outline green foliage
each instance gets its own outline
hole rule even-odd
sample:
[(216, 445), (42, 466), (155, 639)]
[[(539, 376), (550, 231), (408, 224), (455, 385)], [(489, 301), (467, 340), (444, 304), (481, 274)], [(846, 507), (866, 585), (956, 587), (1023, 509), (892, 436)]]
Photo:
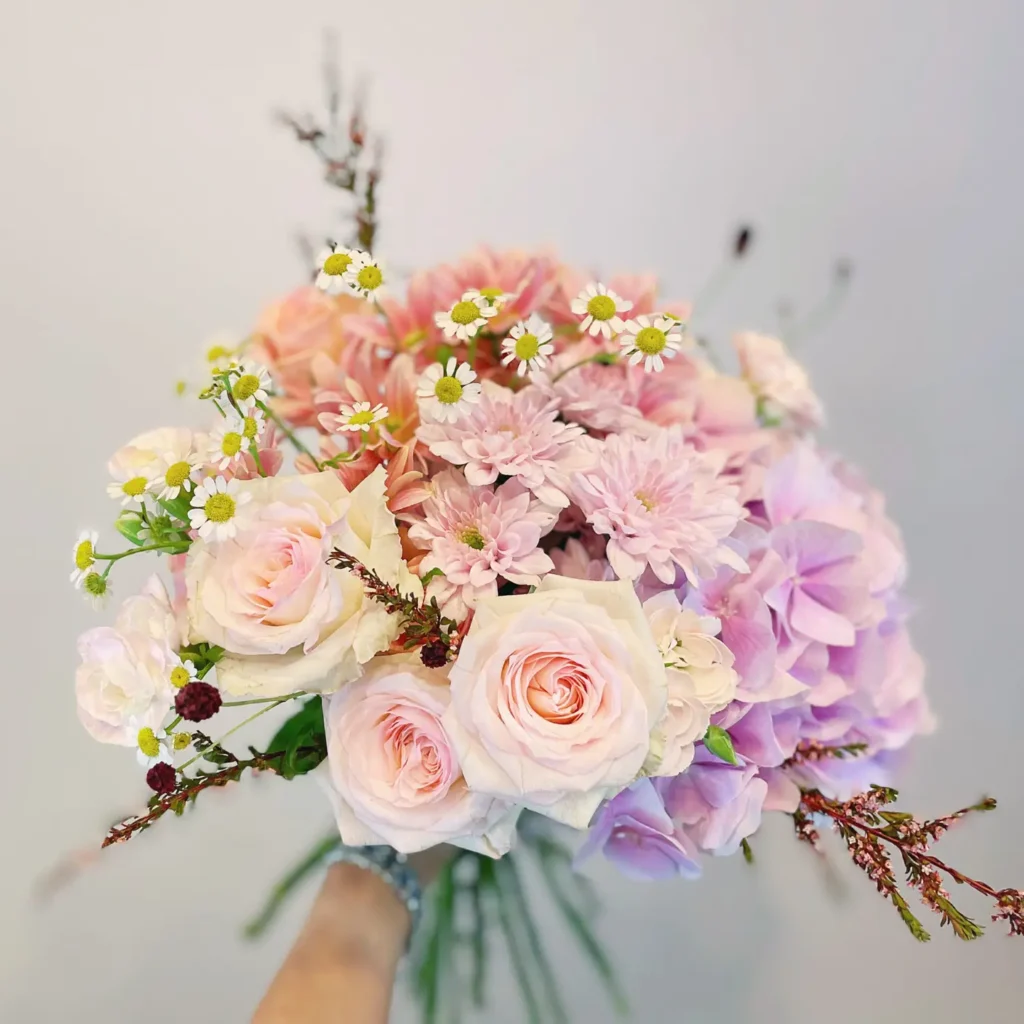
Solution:
[(740, 763), (736, 755), (729, 733), (724, 729), (715, 725), (710, 725), (703, 739), (704, 745), (713, 755), (730, 764), (736, 765)]
[(299, 710), (284, 722), (267, 746), (266, 755), (271, 756), (283, 752), (283, 757), (275, 763), (278, 774), (287, 779), (292, 779), (315, 769), (326, 758), (326, 738), (321, 697), (315, 696), (303, 704)]
[(144, 522), (137, 512), (133, 510), (125, 510), (120, 514), (115, 522), (115, 526), (118, 532), (133, 545), (140, 546), (143, 542), (139, 535), (145, 526)]
[(745, 862), (752, 865), (754, 862), (754, 856), (751, 845), (745, 837), (741, 842), (741, 848)]

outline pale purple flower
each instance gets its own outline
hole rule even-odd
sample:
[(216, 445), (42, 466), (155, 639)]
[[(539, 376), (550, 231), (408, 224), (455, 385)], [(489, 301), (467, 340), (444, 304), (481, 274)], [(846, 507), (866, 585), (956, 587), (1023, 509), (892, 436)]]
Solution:
[(516, 393), (506, 388), (489, 387), (485, 390), (479, 402), (454, 422), (421, 424), (417, 437), (435, 455), (454, 465), (463, 466), (466, 478), (472, 486), (485, 486), (493, 483), (499, 475), (517, 478), (543, 502), (556, 508), (564, 508), (570, 503), (567, 494), (570, 475), (591, 464), (593, 456), (579, 426), (557, 422), (558, 410), (541, 392), (530, 386)]
[(596, 467), (573, 478), (573, 496), (596, 531), (609, 537), (607, 556), (619, 578), (637, 580), (648, 565), (663, 583), (674, 583), (678, 565), (690, 581), (712, 575), (722, 563), (746, 571), (746, 562), (725, 542), (745, 513), (735, 498), (736, 488), (720, 476), (721, 459), (713, 453), (700, 453), (687, 443), (680, 427), (658, 431), (650, 440), (612, 434), (602, 443)]
[(722, 763), (695, 763), (683, 774), (671, 779), (660, 779), (655, 784), (664, 801), (664, 806), (675, 824), (699, 849), (716, 856), (731, 855), (739, 849), (740, 842), (758, 829), (768, 789), (766, 782), (757, 776), (756, 766), (733, 767)]
[(489, 487), (472, 487), (459, 471), (447, 470), (435, 477), (432, 483), (433, 494), (422, 505), (422, 519), (409, 526), (409, 537), (429, 552), (421, 562), (420, 571), (424, 574), (435, 568), (441, 570), (445, 578), (435, 583), (433, 591), (450, 614), (462, 613), (481, 597), (497, 595), (499, 579), (522, 585), (536, 585), (542, 576), (555, 568), (551, 558), (537, 546), (539, 541), (555, 522), (557, 511), (539, 503), (517, 480), (509, 480), (494, 491)]
[(638, 781), (602, 806), (595, 816), (586, 839), (577, 854), (575, 862), (578, 867), (600, 851), (626, 875), (637, 880), (657, 880), (675, 877), (695, 878), (701, 873), (696, 847), (674, 824), (667, 814), (661, 797), (651, 780), (645, 778)]

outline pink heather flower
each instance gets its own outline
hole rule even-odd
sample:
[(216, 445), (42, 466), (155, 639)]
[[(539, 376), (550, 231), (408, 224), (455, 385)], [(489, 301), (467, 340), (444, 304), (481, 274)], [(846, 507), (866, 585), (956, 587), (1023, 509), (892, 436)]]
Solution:
[(509, 480), (495, 490), (485, 487), (471, 487), (460, 472), (447, 469), (432, 480), (433, 494), (422, 504), (423, 519), (410, 525), (409, 536), (417, 545), (430, 549), (419, 565), (421, 575), (437, 568), (445, 575), (438, 596), (447, 613), (459, 618), (481, 598), (497, 595), (499, 578), (519, 585), (537, 585), (541, 577), (555, 568), (551, 558), (538, 547), (539, 540), (553, 526), (556, 511), (541, 504), (516, 480)]
[(675, 582), (677, 564), (691, 582), (714, 574), (717, 567), (724, 564), (745, 572), (747, 562), (724, 542), (746, 513), (736, 500), (736, 487), (720, 476), (723, 459), (715, 453), (698, 453), (685, 439), (679, 427), (662, 430), (648, 439), (612, 434), (601, 444), (596, 467), (573, 476), (573, 496), (596, 531), (609, 536), (607, 556), (620, 579), (636, 580), (648, 565), (666, 585)]
[(776, 338), (751, 332), (744, 332), (735, 336), (734, 342), (740, 361), (742, 374), (762, 402), (766, 416), (791, 424), (799, 429), (811, 429), (821, 426), (824, 416), (822, 405), (812, 389), (806, 370), (788, 352), (783, 342)]
[(537, 388), (528, 387), (518, 392), (493, 386), (485, 389), (480, 400), (451, 422), (423, 423), (416, 434), (435, 456), (464, 468), (466, 479), (474, 486), (485, 486), (493, 483), (499, 475), (517, 478), (546, 505), (564, 509), (568, 504), (569, 475), (590, 464), (590, 451), (582, 439), (583, 431), (580, 427), (557, 422), (558, 411)]

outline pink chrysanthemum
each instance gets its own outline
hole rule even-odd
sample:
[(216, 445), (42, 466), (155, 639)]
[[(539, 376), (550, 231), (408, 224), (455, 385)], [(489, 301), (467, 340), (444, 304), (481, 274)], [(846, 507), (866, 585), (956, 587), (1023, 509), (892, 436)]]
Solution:
[(567, 494), (570, 476), (591, 463), (591, 448), (582, 438), (583, 430), (578, 426), (557, 422), (558, 410), (537, 388), (528, 387), (519, 392), (492, 386), (486, 388), (479, 401), (452, 422), (421, 424), (417, 437), (434, 455), (454, 465), (463, 466), (467, 480), (474, 486), (485, 486), (493, 483), (499, 475), (516, 478), (547, 505), (562, 509), (570, 503)]
[(438, 568), (445, 576), (434, 588), (447, 613), (459, 618), (481, 598), (497, 594), (499, 578), (521, 585), (536, 585), (542, 576), (554, 568), (551, 558), (538, 547), (539, 540), (554, 525), (556, 511), (540, 503), (517, 481), (511, 480), (494, 490), (488, 487), (471, 487), (460, 472), (446, 470), (433, 480), (433, 495), (422, 505), (423, 520), (410, 526), (409, 537), (419, 545), (430, 550), (418, 567), (422, 574)]
[(720, 564), (746, 571), (746, 562), (724, 542), (745, 514), (736, 498), (737, 488), (720, 475), (724, 457), (715, 452), (699, 453), (686, 441), (681, 428), (675, 427), (656, 432), (649, 440), (627, 435), (611, 435), (603, 442), (596, 467), (573, 478), (573, 496), (596, 531), (609, 536), (607, 556), (619, 579), (637, 579), (648, 565), (662, 582), (673, 584), (679, 565), (691, 582), (712, 575)]

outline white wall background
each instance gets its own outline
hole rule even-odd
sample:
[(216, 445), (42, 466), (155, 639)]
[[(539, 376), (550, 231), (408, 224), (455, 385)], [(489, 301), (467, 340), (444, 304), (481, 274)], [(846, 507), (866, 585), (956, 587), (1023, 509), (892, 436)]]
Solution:
[[(921, 743), (904, 783), (908, 806), (938, 813), (995, 790), (1003, 809), (944, 842), (948, 855), (997, 885), (1024, 884), (1020, 735), (1024, 712), (1020, 667), (1021, 346), (1019, 324), (1024, 6), (1011, 0), (802, 0), (591, 0), (303, 2), (52, 2), (7, 6), (0, 35), (0, 224), (0, 344), (3, 354), (3, 669), (0, 753), (0, 1017), (5, 1021), (244, 1021), (301, 919), (300, 905), (265, 944), (243, 946), (235, 930), (271, 881), (327, 822), (314, 788), (265, 780), (204, 801), (195, 813), (105, 854), (86, 876), (46, 908), (32, 903), (33, 882), (64, 851), (99, 838), (108, 819), (137, 805), (142, 788), (130, 754), (92, 743), (76, 723), (73, 702), (74, 635), (96, 621), (65, 582), (75, 530), (112, 519), (102, 468), (109, 451), (138, 430), (181, 417), (169, 385), (213, 328), (249, 326), (260, 305), (298, 280), (293, 231), (329, 227), (336, 206), (306, 155), (270, 122), (273, 107), (312, 107), (319, 96), (320, 29), (338, 27), (347, 65), (372, 77), (372, 119), (389, 137), (381, 250), (406, 267), (453, 256), (476, 242), (554, 244), (568, 257), (607, 269), (659, 269), (670, 293), (688, 295), (701, 283), (740, 217), (761, 229), (753, 259), (704, 326), (720, 341), (733, 326), (774, 326), (775, 301), (784, 294), (804, 306), (824, 290), (831, 259), (849, 254), (858, 270), (843, 314), (803, 351), (831, 413), (831, 440), (871, 470), (906, 531), (940, 734)], [(737, 859), (713, 863), (701, 883), (642, 887), (598, 871), (608, 907), (604, 930), (641, 1021), (707, 1022), (1020, 1021), (1022, 948), (997, 934), (965, 947), (945, 932), (919, 948), (864, 880), (843, 869), (847, 898), (835, 901), (815, 863), (777, 821), (758, 839), (755, 869)], [(611, 1018), (574, 951), (559, 937), (554, 958), (579, 1021)], [(492, 1022), (521, 1020), (500, 966)], [(394, 1020), (414, 1019), (400, 999)]]

